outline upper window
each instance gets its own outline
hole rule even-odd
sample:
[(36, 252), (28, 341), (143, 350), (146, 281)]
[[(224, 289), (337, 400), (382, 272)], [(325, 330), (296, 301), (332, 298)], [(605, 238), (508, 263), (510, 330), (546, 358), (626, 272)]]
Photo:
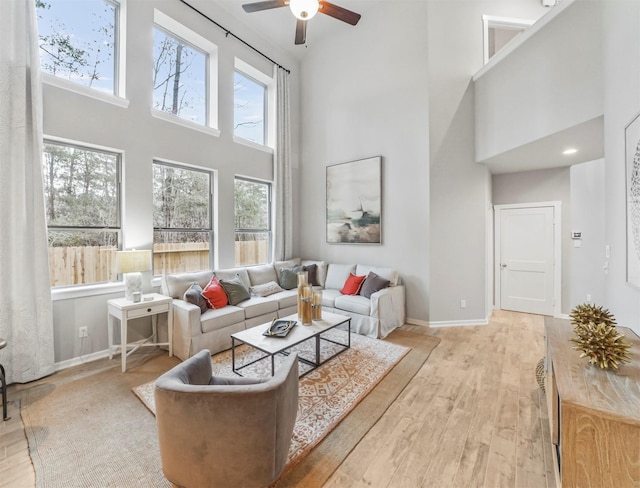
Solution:
[(238, 141), (249, 141), (258, 145), (273, 147), (273, 123), (270, 122), (276, 117), (273, 113), (275, 105), (272, 101), (274, 97), (273, 91), (274, 79), (236, 57), (234, 76), (234, 137)]
[(213, 69), (216, 63), (210, 58), (215, 57), (216, 46), (160, 12), (155, 12), (153, 75), (153, 108), (159, 112), (171, 114), (181, 119), (200, 125), (216, 128), (217, 123), (215, 102), (217, 90), (213, 86), (216, 76)]
[(44, 142), (43, 175), (49, 246), (50, 280), (51, 286), (62, 286), (113, 281), (117, 279), (115, 268), (115, 254), (119, 246), (120, 222), (120, 191), (119, 176), (120, 154), (52, 142)]
[(486, 64), (489, 60), (493, 56), (514, 38), (528, 27), (533, 25), (534, 21), (528, 20), (498, 17), (494, 16), (483, 15), (484, 47), (484, 63)]
[(35, 0), (38, 14), (39, 45), (42, 71), (56, 77), (68, 80), (86, 87), (97, 89), (115, 95), (121, 95), (119, 79), (119, 33), (120, 3), (109, 0), (85, 0), (81, 1), (59, 0)]
[(261, 145), (265, 144), (265, 115), (266, 109), (265, 98), (266, 86), (239, 71), (234, 71), (234, 135)]
[(271, 184), (237, 177), (235, 181), (235, 266), (242, 266), (266, 263), (270, 261), (271, 247)]
[(212, 268), (211, 252), (213, 239), (212, 210), (212, 173), (208, 171), (176, 166), (158, 162), (153, 163), (153, 223), (154, 227), (153, 262), (154, 275), (199, 270)]

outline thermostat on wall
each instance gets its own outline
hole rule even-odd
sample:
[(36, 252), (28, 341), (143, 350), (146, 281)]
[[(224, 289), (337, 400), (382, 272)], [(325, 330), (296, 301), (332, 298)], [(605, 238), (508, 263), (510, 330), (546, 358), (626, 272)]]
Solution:
[(580, 231), (572, 231), (571, 234), (571, 238), (574, 239), (582, 239), (582, 232)]

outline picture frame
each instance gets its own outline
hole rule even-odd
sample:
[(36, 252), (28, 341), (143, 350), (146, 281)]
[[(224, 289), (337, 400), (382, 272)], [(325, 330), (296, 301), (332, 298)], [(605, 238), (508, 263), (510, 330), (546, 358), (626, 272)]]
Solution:
[(640, 112), (625, 126), (625, 151), (626, 203), (626, 280), (629, 285), (640, 289)]
[(381, 244), (382, 214), (382, 157), (379, 156), (332, 165), (326, 167), (326, 243), (339, 244)]

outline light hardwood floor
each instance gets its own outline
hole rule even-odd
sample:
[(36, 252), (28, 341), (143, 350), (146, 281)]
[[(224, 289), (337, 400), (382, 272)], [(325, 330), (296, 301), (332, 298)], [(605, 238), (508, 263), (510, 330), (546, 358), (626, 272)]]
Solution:
[[(540, 316), (499, 311), (494, 313), (488, 326), (433, 328), (406, 325), (406, 329), (441, 337), (441, 342), (400, 396), (325, 484), (326, 488), (392, 487), (397, 488), (433, 487), (542, 488), (555, 486), (545, 400), (535, 378), (535, 365), (544, 354), (544, 319)], [(9, 409), (12, 420), (0, 423), (0, 487), (32, 488), (35, 482), (18, 408), (21, 393), (34, 385), (9, 386)], [(63, 383), (113, 367), (103, 360), (57, 373), (48, 379)]]

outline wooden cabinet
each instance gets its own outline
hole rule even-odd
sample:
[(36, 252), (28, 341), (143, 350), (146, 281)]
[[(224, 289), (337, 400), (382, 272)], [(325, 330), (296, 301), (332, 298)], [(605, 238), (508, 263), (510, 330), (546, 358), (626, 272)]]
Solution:
[(587, 358), (580, 358), (580, 353), (572, 348), (575, 344), (569, 340), (574, 335), (573, 328), (568, 320), (545, 318), (545, 330), (547, 350), (546, 363), (546, 393), (550, 424), (551, 438), (556, 456), (556, 474), (562, 488), (640, 487), (640, 339), (629, 328), (617, 327), (632, 345), (632, 362), (621, 365), (618, 371), (601, 369), (588, 363)]

